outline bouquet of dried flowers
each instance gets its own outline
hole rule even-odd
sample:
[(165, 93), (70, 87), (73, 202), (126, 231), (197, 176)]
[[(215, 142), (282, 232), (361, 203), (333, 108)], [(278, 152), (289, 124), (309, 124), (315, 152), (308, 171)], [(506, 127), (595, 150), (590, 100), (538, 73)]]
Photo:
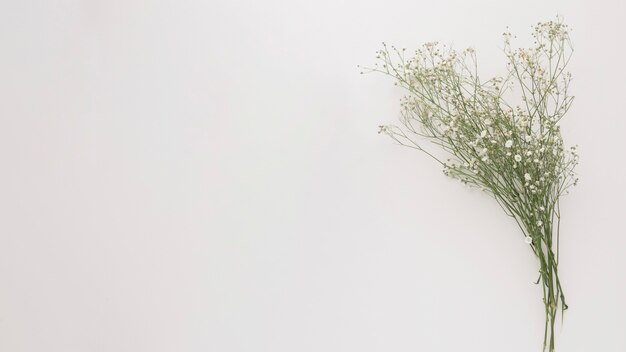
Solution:
[(495, 199), (505, 212), (516, 221), (525, 241), (539, 261), (539, 279), (543, 292), (545, 311), (545, 326), (543, 350), (555, 351), (554, 329), (559, 309), (562, 315), (567, 306), (558, 270), (559, 256), (560, 198), (578, 182), (573, 170), (579, 161), (575, 147), (565, 148), (560, 131), (559, 122), (571, 106), (573, 98), (568, 92), (571, 74), (565, 70), (573, 51), (568, 33), (568, 26), (558, 19), (533, 26), (534, 46), (527, 49), (512, 49), (511, 44), (512, 35), (508, 31), (504, 33), (504, 51), (507, 61), (506, 72), (503, 76), (484, 80), (479, 79), (475, 51), (470, 48), (459, 52), (437, 43), (426, 43), (412, 55), (408, 55), (406, 50), (383, 44), (383, 48), (377, 54), (378, 63), (371, 67), (363, 67), (361, 73), (380, 72), (393, 77), (398, 85), (406, 89), (409, 94), (402, 99), (400, 124), (380, 126), (380, 131), (402, 145), (421, 151), (442, 165), (444, 174), (485, 192)]

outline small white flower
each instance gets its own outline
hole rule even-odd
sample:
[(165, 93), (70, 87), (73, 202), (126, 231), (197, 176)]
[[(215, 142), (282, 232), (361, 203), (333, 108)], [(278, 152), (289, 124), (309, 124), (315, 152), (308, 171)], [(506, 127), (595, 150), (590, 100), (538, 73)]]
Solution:
[(511, 148), (513, 144), (513, 141), (511, 140), (507, 140), (505, 143), (505, 147), (507, 148)]
[(506, 156), (510, 156), (513, 154), (511, 152), (507, 152), (506, 155)]
[(532, 242), (532, 238), (530, 236), (526, 236), (525, 238), (525, 242), (528, 244), (531, 244)]
[(487, 132), (484, 130), (483, 130), (480, 135), (481, 138), (484, 138), (486, 136)]
[(516, 162), (520, 162), (522, 159), (522, 157), (518, 154), (517, 153), (514, 157), (514, 159)]
[(541, 220), (537, 222), (537, 226), (542, 226), (543, 224), (543, 223)]
[(542, 211), (545, 211), (545, 208), (542, 206), (541, 206), (538, 208)]
[(529, 173), (525, 173), (524, 176), (525, 180), (530, 181), (531, 181), (532, 178), (531, 177)]

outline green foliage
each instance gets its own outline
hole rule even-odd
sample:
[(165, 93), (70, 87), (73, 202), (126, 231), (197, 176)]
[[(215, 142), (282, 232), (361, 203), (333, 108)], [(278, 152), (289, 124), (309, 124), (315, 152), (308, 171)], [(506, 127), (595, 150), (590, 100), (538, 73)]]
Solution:
[(409, 91), (401, 103), (400, 124), (380, 126), (379, 133), (387, 135), (400, 144), (423, 152), (441, 164), (446, 175), (459, 180), (468, 186), (480, 188), (494, 198), (508, 215), (514, 218), (540, 264), (539, 280), (542, 284), (546, 316), (544, 340), (544, 350), (554, 351), (554, 327), (559, 307), (562, 313), (567, 307), (558, 273), (560, 208), (558, 199), (578, 182), (574, 170), (578, 162), (576, 147), (564, 148), (559, 123), (572, 104), (573, 97), (567, 94), (572, 75), (565, 70), (573, 52), (566, 24), (558, 20), (537, 24), (533, 29), (534, 44), (532, 48), (514, 50), (511, 46), (511, 32), (503, 32), (506, 61), (506, 75), (485, 80), (479, 79), (475, 51), (471, 48), (458, 52), (438, 43), (427, 43), (410, 55), (405, 50), (383, 44), (383, 49), (377, 52), (378, 63), (362, 72), (380, 72), (395, 78), (396, 84)]

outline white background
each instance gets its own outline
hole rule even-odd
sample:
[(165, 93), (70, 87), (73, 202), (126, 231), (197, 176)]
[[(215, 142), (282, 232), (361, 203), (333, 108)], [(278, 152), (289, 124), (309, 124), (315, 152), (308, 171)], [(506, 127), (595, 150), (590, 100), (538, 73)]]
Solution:
[(540, 352), (544, 318), (535, 259), (514, 224), (488, 197), (446, 178), (432, 161), (377, 134), (377, 125), (397, 120), (399, 92), (385, 76), (359, 75), (356, 64), (372, 64), (381, 40), (411, 49), (435, 39), (461, 48), (473, 45), (485, 73), (498, 73), (504, 68), (500, 36), (508, 24), (523, 45), (529, 42), (530, 24), (562, 15), (570, 26), (576, 51), (571, 66), (576, 103), (562, 124), (566, 143), (581, 145), (580, 185), (563, 202), (561, 273), (570, 307), (557, 344), (560, 352), (626, 351), (626, 232), (624, 228), (626, 125), (624, 117), (624, 3), (620, 1), (339, 1), (335, 0), (297, 1), (3, 1), (0, 13), (0, 350), (10, 352), (136, 351), (294, 352), (483, 351)]

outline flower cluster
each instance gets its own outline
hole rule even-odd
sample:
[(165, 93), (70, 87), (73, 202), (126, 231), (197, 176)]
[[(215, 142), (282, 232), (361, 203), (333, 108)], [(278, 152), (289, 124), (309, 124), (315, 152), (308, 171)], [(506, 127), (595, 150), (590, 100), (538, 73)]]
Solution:
[[(505, 75), (484, 81), (479, 78), (475, 52), (472, 48), (456, 51), (436, 42), (427, 43), (408, 56), (407, 50), (384, 44), (377, 54), (378, 62), (374, 67), (364, 68), (362, 72), (381, 72), (395, 78), (397, 84), (410, 92), (401, 102), (401, 124), (380, 126), (379, 133), (384, 133), (403, 145), (422, 151), (442, 165), (445, 174), (488, 193), (497, 200), (507, 214), (517, 221), (526, 241), (540, 260), (540, 277), (545, 287), (546, 321), (546, 337), (549, 341), (550, 351), (554, 349), (553, 330), (557, 307), (560, 301), (562, 309), (567, 309), (557, 272), (558, 254), (558, 223), (560, 219), (559, 198), (578, 182), (574, 170), (578, 162), (578, 155), (575, 147), (568, 148), (564, 146), (559, 123), (572, 104), (573, 97), (567, 92), (572, 75), (565, 71), (572, 52), (567, 26), (559, 20), (533, 25), (534, 47), (514, 50), (511, 46), (512, 35), (508, 31), (504, 33), (504, 52), (507, 62)], [(436, 145), (435, 151), (429, 150), (426, 145)], [(555, 233), (557, 243), (552, 242)]]

